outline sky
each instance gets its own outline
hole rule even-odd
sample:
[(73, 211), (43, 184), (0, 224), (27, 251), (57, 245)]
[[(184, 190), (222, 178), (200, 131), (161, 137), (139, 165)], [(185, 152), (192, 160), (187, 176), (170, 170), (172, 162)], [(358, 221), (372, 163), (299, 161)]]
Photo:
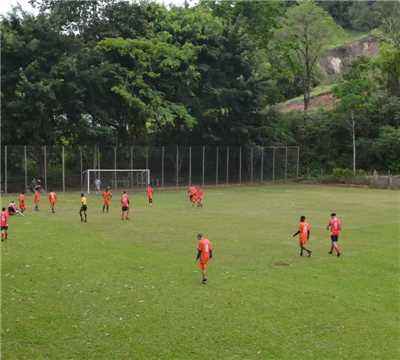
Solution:
[[(28, 0), (0, 0), (0, 15), (3, 15), (10, 11), (12, 7), (18, 3), (21, 5), (24, 10), (32, 11), (32, 8), (29, 3)], [(184, 0), (157, 0), (157, 2), (163, 3), (167, 5), (170, 4), (178, 5), (182, 5), (184, 2)], [(190, 0), (189, 3), (193, 3), (197, 1), (195, 0)]]

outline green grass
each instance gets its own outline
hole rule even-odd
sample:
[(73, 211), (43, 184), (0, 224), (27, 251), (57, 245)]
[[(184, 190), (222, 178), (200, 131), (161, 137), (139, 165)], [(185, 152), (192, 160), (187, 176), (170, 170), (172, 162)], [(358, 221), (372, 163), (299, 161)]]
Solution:
[(370, 34), (368, 32), (364, 32), (352, 30), (344, 30), (344, 31), (336, 33), (332, 40), (327, 48), (330, 49), (347, 45), (355, 41), (360, 40), (366, 37)]
[[(313, 88), (310, 94), (311, 98), (322, 95), (327, 94), (331, 92), (334, 85), (337, 85), (335, 84), (322, 84), (324, 85), (320, 85)], [(281, 104), (282, 105), (287, 105), (295, 103), (300, 103), (304, 101), (304, 99), (303, 95), (301, 95), (294, 98), (288, 100)]]
[[(2, 244), (2, 359), (57, 359), (265, 359), (294, 360), (367, 359), (392, 360), (400, 358), (399, 343), (399, 191), (303, 185), (273, 185), (260, 187), (207, 188), (204, 209), (191, 208), (183, 191), (156, 192), (154, 208), (147, 207), (144, 194), (133, 194), (135, 213), (129, 222), (120, 222), (118, 200), (113, 200), (111, 214), (100, 214), (100, 199), (94, 195), (89, 196), (89, 223), (83, 224), (78, 220), (79, 194), (59, 194), (58, 212), (52, 216), (44, 200), (40, 212), (27, 211), (26, 217), (15, 217), (10, 220), (9, 240)], [(215, 256), (209, 267), (209, 285), (201, 285), (198, 267), (194, 262), (196, 242), (195, 235), (201, 230), (214, 242)], [(329, 239), (325, 226), (331, 210), (337, 211), (343, 221), (344, 230), (340, 242), (345, 254), (340, 258), (328, 255)], [(290, 236), (296, 231), (298, 217), (304, 213), (312, 225), (310, 247), (314, 252), (311, 258), (298, 257), (297, 240)]]

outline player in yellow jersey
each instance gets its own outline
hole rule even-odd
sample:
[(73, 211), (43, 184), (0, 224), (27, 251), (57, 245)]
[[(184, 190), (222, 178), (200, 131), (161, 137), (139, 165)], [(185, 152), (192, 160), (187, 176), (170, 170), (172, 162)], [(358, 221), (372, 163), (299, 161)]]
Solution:
[[(81, 201), (81, 206), (79, 214), (80, 214), (81, 222), (87, 222), (87, 200), (86, 196), (82, 193), (81, 192), (81, 196), (80, 203)], [(84, 217), (82, 215), (83, 213)]]

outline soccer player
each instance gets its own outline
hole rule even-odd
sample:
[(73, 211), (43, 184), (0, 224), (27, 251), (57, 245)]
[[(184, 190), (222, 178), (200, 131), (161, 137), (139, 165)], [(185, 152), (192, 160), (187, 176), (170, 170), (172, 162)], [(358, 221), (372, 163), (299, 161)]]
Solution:
[(19, 195), (19, 208), (22, 214), (26, 209), (25, 200), (25, 193), (23, 192), (22, 191)]
[(55, 208), (57, 200), (57, 196), (56, 192), (52, 191), (51, 191), (48, 196), (50, 204), (51, 209), (53, 214), (55, 213)]
[(7, 207), (8, 213), (10, 216), (18, 214), (19, 215), (24, 216), (17, 208), (15, 201), (11, 201), (8, 205)]
[[(87, 222), (87, 199), (83, 192), (82, 194), (81, 192), (81, 196), (80, 200), (81, 206), (79, 214), (80, 214), (81, 222)], [(82, 215), (83, 213), (84, 217)]]
[(129, 203), (130, 205), (128, 193), (125, 191), (123, 191), (121, 198), (121, 208), (122, 206), (121, 220), (128, 220), (129, 210)]
[(112, 197), (112, 193), (110, 189), (107, 187), (105, 191), (102, 193), (103, 201), (103, 206), (102, 210), (104, 214), (105, 211), (109, 212), (109, 208)]
[(96, 178), (95, 181), (95, 185), (96, 195), (100, 192), (101, 186), (101, 180), (98, 178)]
[(39, 211), (40, 195), (41, 197), (40, 190), (37, 188), (36, 187), (34, 194), (34, 202), (35, 206), (34, 210), (37, 211)]
[(331, 240), (331, 247), (329, 253), (330, 254), (332, 254), (334, 249), (338, 257), (342, 254), (337, 243), (339, 239), (339, 237), (341, 230), (341, 221), (336, 215), (336, 213), (331, 213), (331, 218), (327, 226), (327, 230), (330, 230)]
[(304, 250), (308, 253), (308, 257), (310, 257), (312, 253), (313, 252), (306, 248), (305, 249), (305, 245), (308, 241), (310, 236), (310, 232), (311, 226), (306, 221), (305, 222), (306, 218), (305, 216), (301, 216), (298, 231), (292, 236), (295, 237), (296, 235), (300, 235), (299, 236), (300, 256), (303, 256), (303, 252)]
[(190, 186), (188, 190), (189, 198), (189, 199), (192, 204), (193, 207), (195, 204), (195, 199), (197, 190), (195, 186)]
[(196, 263), (199, 259), (199, 266), (201, 271), (202, 277), (202, 284), (207, 284), (207, 281), (206, 270), (209, 259), (211, 259), (213, 255), (213, 247), (211, 241), (203, 237), (203, 234), (199, 233), (197, 236), (198, 243), (197, 252)]
[(148, 201), (151, 206), (153, 202), (153, 197), (154, 191), (153, 187), (150, 185), (148, 185), (146, 190), (147, 194)]
[(0, 221), (1, 237), (1, 241), (3, 241), (7, 239), (8, 237), (8, 224), (9, 214), (5, 207), (3, 207), (1, 212), (0, 215)]
[(200, 187), (197, 187), (196, 190), (194, 197), (194, 201), (198, 208), (199, 207), (203, 207), (203, 198), (204, 194)]

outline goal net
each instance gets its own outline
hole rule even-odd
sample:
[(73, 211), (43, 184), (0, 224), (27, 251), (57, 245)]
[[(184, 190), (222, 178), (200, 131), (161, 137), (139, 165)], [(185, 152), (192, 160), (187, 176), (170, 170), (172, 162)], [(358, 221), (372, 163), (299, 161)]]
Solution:
[(150, 169), (87, 169), (82, 174), (82, 189), (88, 193), (95, 191), (97, 192), (107, 188), (113, 189), (115, 190), (120, 189), (122, 190), (137, 187), (146, 186), (150, 184)]

